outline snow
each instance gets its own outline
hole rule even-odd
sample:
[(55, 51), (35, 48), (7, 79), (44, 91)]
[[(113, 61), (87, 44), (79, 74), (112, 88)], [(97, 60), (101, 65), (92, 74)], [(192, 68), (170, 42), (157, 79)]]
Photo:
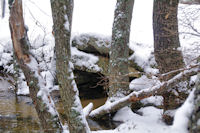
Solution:
[(190, 81), (190, 85), (195, 84), (197, 77), (197, 75), (193, 75), (195, 76), (191, 76)]
[(98, 57), (91, 54), (86, 53), (78, 50), (77, 48), (73, 47), (71, 49), (72, 60), (74, 60), (75, 64), (76, 65), (82, 67), (83, 67), (83, 66), (87, 68), (92, 69), (98, 72), (99, 71), (102, 69), (97, 65), (94, 63), (97, 63), (99, 59), (98, 58)]
[(156, 85), (159, 84), (160, 84), (160, 83), (156, 77), (154, 75), (151, 79), (149, 78), (145, 75), (144, 75), (139, 78), (135, 78), (137, 79), (132, 80), (129, 86), (130, 89), (135, 91), (139, 91), (146, 88), (151, 88)]
[(86, 45), (89, 41), (89, 37), (97, 38), (97, 40), (95, 41), (98, 47), (103, 47), (110, 48), (111, 38), (111, 36), (107, 36), (99, 34), (93, 33), (84, 33), (86, 34), (82, 34), (78, 35), (78, 34), (73, 36), (72, 38), (74, 38), (71, 40), (75, 40), (76, 44), (81, 46), (82, 45)]
[(163, 123), (161, 119), (162, 115), (162, 110), (158, 109), (157, 109), (154, 107), (149, 107), (143, 108), (138, 111), (142, 113), (142, 116), (134, 113), (127, 107), (124, 108), (117, 112), (116, 117), (115, 115), (114, 120), (118, 121), (121, 120), (125, 121), (126, 123), (123, 124), (114, 130), (115, 132), (113, 133), (124, 133), (122, 132), (130, 133), (134, 132), (135, 133), (169, 133), (170, 129), (168, 126)]
[[(183, 4), (179, 4), (179, 8), (180, 10), (178, 11), (179, 15), (178, 14), (179, 24), (179, 32), (181, 33), (179, 36), (181, 44), (181, 49), (183, 52), (184, 59), (186, 63), (186, 64), (190, 64), (194, 63), (194, 59), (198, 57), (200, 54), (200, 49), (199, 51), (200, 45), (200, 40), (199, 36), (191, 36), (191, 33), (198, 34), (200, 30), (199, 27), (200, 27), (199, 23), (200, 15), (199, 16), (200, 6), (198, 5), (192, 5), (188, 6)], [(188, 34), (183, 34), (185, 33), (190, 33)]]
[(147, 44), (139, 43), (130, 42), (130, 48), (134, 51), (133, 56), (132, 54), (130, 58), (129, 56), (129, 60), (133, 60), (138, 65), (142, 68), (143, 68), (146, 73), (155, 74), (159, 72), (158, 69), (152, 67), (157, 65), (156, 64), (155, 59), (153, 53), (153, 49), (152, 45)]
[(157, 106), (159, 106), (163, 104), (163, 97), (161, 96), (151, 96), (151, 97), (143, 99), (142, 101), (141, 99), (141, 103), (145, 104), (143, 105), (148, 104), (153, 104)]
[(176, 132), (174, 133), (179, 133), (179, 132), (183, 133), (187, 133), (188, 122), (194, 108), (194, 93), (195, 89), (193, 89), (193, 90), (188, 97), (182, 106), (177, 110), (175, 115), (173, 124), (172, 129)]
[[(74, 91), (71, 93), (74, 93), (74, 100), (71, 106), (72, 106), (70, 110), (75, 110), (78, 115), (79, 113), (78, 118), (78, 119), (81, 123), (81, 124), (85, 125), (85, 129), (87, 133), (91, 132), (90, 131), (88, 123), (87, 123), (85, 115), (86, 115), (86, 112), (83, 112), (83, 110), (80, 99), (79, 95), (79, 91), (76, 84), (74, 78), (73, 69), (73, 65), (70, 61), (69, 63), (68, 72), (70, 73), (70, 77), (67, 78), (71, 81), (72, 81), (71, 84), (72, 88), (70, 88)], [(85, 111), (86, 111), (94, 105), (89, 104), (91, 105), (88, 105), (88, 109), (85, 109)]]
[(89, 103), (85, 108), (84, 106), (83, 112), (85, 117), (87, 117), (93, 108), (93, 103)]
[(110, 36), (112, 32), (112, 23), (113, 19), (116, 0), (75, 0), (74, 3), (74, 13), (73, 18), (72, 31), (77, 34), (82, 33), (92, 33), (101, 34), (105, 35)]
[[(38, 66), (42, 70), (40, 84), (46, 83), (43, 91), (40, 91), (39, 95), (43, 95), (51, 88), (59, 88), (52, 83), (54, 78), (55, 68), (55, 63), (53, 59), (54, 43), (52, 32), (52, 24), (53, 26), (50, 3), (49, 0), (24, 0), (23, 3), (24, 8), (25, 22), (29, 29), (28, 34), (31, 44), (32, 49), (31, 52), (36, 55), (39, 61), (39, 65), (30, 64), (30, 67), (34, 67), (36, 71)], [(93, 133), (173, 133), (187, 133), (187, 121), (193, 107), (192, 106), (193, 93), (192, 92), (186, 101), (175, 113), (175, 119), (172, 126), (167, 126), (161, 121), (163, 110), (152, 107), (146, 107), (139, 110), (142, 116), (132, 112), (130, 108), (126, 107), (117, 112), (113, 120), (117, 121), (121, 121), (125, 122), (115, 129), (106, 131), (93, 131)], [(156, 64), (153, 54), (153, 42), (152, 19), (152, 14), (153, 0), (135, 0), (131, 27), (130, 42), (130, 48), (134, 50), (134, 54), (129, 59), (137, 63), (148, 74), (153, 75), (158, 73), (158, 69), (155, 68)], [(112, 26), (114, 15), (116, 0), (74, 0), (74, 9), (72, 29), (72, 37), (83, 34), (88, 34), (97, 36), (98, 38), (107, 36), (110, 39), (112, 31)], [(12, 61), (13, 57), (8, 21), (9, 13), (8, 8), (6, 8), (5, 18), (0, 20), (0, 28), (2, 32), (0, 32), (0, 65), (3, 65), (10, 73), (14, 73)], [(200, 42), (199, 37), (193, 37), (183, 34), (180, 35), (181, 48), (186, 64), (197, 63), (192, 60), (200, 55)], [(72, 48), (72, 59), (76, 57), (76, 66), (84, 67), (98, 71), (102, 70), (94, 63), (98, 62), (98, 57), (91, 54), (87, 54), (76, 49), (77, 48)], [(152, 90), (162, 85), (155, 77), (142, 76), (142, 77), (132, 81), (129, 88), (136, 91), (135, 94), (139, 94), (143, 91), (147, 91)], [(18, 94), (27, 94), (29, 93), (26, 82), (23, 81), (24, 75), (20, 73), (20, 77)], [(157, 105), (162, 105), (162, 97), (155, 97), (153, 96), (140, 101), (144, 104), (151, 103)], [(186, 17), (183, 13), (183, 10), (179, 10), (179, 32), (192, 32), (188, 28), (181, 26), (182, 22)], [(179, 8), (186, 8), (184, 11), (193, 11), (194, 8), (199, 9), (199, 6), (193, 6), (187, 7), (184, 5), (180, 4)], [(107, 109), (111, 108), (112, 104), (108, 102), (100, 109)], [(199, 22), (195, 20), (194, 26), (199, 28)], [(191, 79), (191, 84), (193, 84), (196, 78), (194, 75)], [(91, 103), (88, 108), (85, 108), (84, 115), (91, 107)], [(65, 28), (69, 30), (69, 24), (65, 22)], [(97, 113), (100, 110), (96, 110), (96, 112), (92, 112), (90, 115)], [(77, 105), (79, 105), (81, 101), (77, 100)], [(66, 15), (65, 20), (69, 19)], [(44, 97), (46, 101), (49, 98)], [(127, 97), (120, 100), (126, 100)], [(195, 16), (194, 17), (199, 18), (199, 16)]]
[[(58, 112), (56, 111), (54, 103), (51, 98), (50, 96), (49, 98), (50, 93), (49, 95), (49, 89), (46, 87), (44, 79), (43, 79), (39, 73), (39, 68), (38, 63), (31, 55), (30, 57), (31, 61), (25, 65), (27, 65), (30, 69), (32, 73), (33, 71), (33, 73), (36, 79), (37, 77), (38, 81), (38, 86), (40, 90), (38, 91), (37, 96), (38, 97), (40, 97), (46, 105), (48, 109), (47, 111), (48, 111), (54, 116), (58, 116)], [(30, 83), (31, 85), (31, 82)]]
[(25, 95), (29, 94), (29, 90), (27, 86), (27, 82), (24, 81), (25, 77), (23, 73), (21, 72), (20, 74), (17, 82), (18, 88), (21, 88), (19, 89), (18, 89), (17, 93), (18, 95), (22, 94)]
[(66, 22), (65, 22), (64, 26), (67, 31), (69, 31), (70, 27), (69, 29), (70, 25), (69, 23), (68, 16), (66, 14), (64, 17)]
[(93, 131), (93, 133), (141, 133), (187, 133), (187, 126), (189, 118), (192, 112), (193, 104), (194, 92), (194, 88), (192, 92), (190, 95), (189, 95), (185, 103), (176, 111), (173, 125), (169, 126), (163, 123), (162, 118), (162, 116), (163, 110), (155, 108), (156, 107), (147, 107), (139, 109), (139, 112), (143, 115), (139, 115), (135, 113), (134, 113), (127, 107), (125, 107), (118, 111), (114, 118), (112, 119), (115, 121), (123, 121), (124, 123), (120, 125), (120, 126), (113, 130), (101, 131)]

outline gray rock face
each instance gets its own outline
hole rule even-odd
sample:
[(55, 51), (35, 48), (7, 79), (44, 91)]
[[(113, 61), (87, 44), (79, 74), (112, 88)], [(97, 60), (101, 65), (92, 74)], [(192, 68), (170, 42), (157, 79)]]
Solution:
[[(103, 37), (98, 35), (82, 34), (78, 36), (75, 36), (72, 41), (72, 46), (77, 48), (78, 50), (83, 51), (87, 53), (91, 53), (97, 55), (104, 56), (108, 57), (109, 55), (110, 48), (111, 44), (111, 37)], [(130, 55), (134, 53), (133, 52), (130, 48), (129, 50), (129, 53)]]

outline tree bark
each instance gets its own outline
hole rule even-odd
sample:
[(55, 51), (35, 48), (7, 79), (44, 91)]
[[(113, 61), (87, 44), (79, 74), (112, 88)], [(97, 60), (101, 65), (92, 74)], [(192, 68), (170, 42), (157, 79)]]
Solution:
[(74, 77), (72, 69), (73, 65), (71, 62), (71, 51), (70, 46), (71, 30), (72, 20), (73, 4), (73, 0), (51, 0), (52, 11), (54, 26), (55, 39), (56, 59), (56, 69), (57, 75), (60, 91), (61, 98), (64, 106), (64, 112), (67, 117), (67, 121), (70, 133), (86, 133), (90, 132), (87, 122), (82, 110), (82, 106), (80, 102), (78, 91), (76, 84), (74, 80)]
[[(14, 52), (16, 56), (18, 63), (24, 74), (30, 91), (30, 97), (31, 97), (42, 126), (45, 131), (52, 132), (58, 132), (62, 130), (62, 127), (56, 110), (55, 109), (53, 102), (48, 92), (44, 94), (45, 84), (41, 76), (40, 75), (37, 61), (34, 58), (30, 53), (28, 47), (28, 39), (24, 25), (23, 13), (22, 4), (22, 0), (15, 0), (11, 2), (10, 3), (10, 16), (9, 20), (11, 36), (13, 44)], [(52, 111), (49, 110), (51, 109)]]
[(180, 47), (179, 37), (177, 16), (178, 4), (179, 0), (164, 0), (160, 1), (158, 0), (154, 0), (153, 18), (154, 42), (154, 46), (155, 58), (159, 68), (160, 72), (160, 73), (164, 73), (184, 67), (183, 57), (181, 51), (176, 49)]
[[(154, 0), (153, 14), (153, 18), (154, 48), (155, 59), (158, 65), (158, 66), (160, 73), (165, 73), (182, 68), (184, 67), (184, 63), (182, 54), (180, 50), (177, 49), (180, 47), (178, 28), (178, 23), (177, 16), (178, 6), (179, 0)], [(180, 104), (178, 103), (171, 104), (174, 103), (171, 101), (178, 101), (177, 97), (171, 92), (167, 92), (163, 95), (164, 101), (164, 111), (171, 109), (177, 108)], [(169, 124), (173, 124), (172, 123), (173, 118), (169, 117), (166, 114), (166, 117), (163, 117), (166, 122), (169, 122)], [(169, 74), (163, 78), (163, 80), (167, 80), (173, 77), (176, 73), (171, 73), (173, 74)]]
[(109, 92), (108, 94), (111, 101), (113, 101), (116, 99), (121, 98), (129, 94), (130, 93), (129, 86), (128, 67), (129, 47), (130, 26), (131, 26), (132, 14), (134, 2), (134, 0), (117, 0), (116, 8), (115, 10), (113, 26), (112, 31), (111, 52), (110, 50), (109, 73), (110, 73), (109, 80)]

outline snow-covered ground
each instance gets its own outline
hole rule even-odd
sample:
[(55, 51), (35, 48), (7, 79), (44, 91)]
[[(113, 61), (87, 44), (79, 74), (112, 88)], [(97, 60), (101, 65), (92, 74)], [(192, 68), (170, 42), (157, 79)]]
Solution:
[[(173, 126), (168, 126), (163, 123), (161, 119), (162, 117), (162, 110), (152, 107), (143, 108), (139, 110), (143, 115), (141, 116), (132, 112), (129, 108), (125, 107), (118, 112), (114, 118), (114, 120), (125, 122), (114, 130), (102, 131), (94, 131), (94, 133), (145, 133), (187, 133), (187, 129), (186, 125), (188, 120), (187, 115), (189, 114), (192, 107), (192, 102), (193, 94), (192, 92), (183, 106), (179, 108), (175, 116), (175, 120)], [(32, 52), (38, 55), (38, 59), (41, 61), (39, 65), (43, 70), (47, 70), (51, 68), (51, 58), (53, 57), (54, 39), (52, 33), (52, 21), (50, 4), (50, 0), (24, 0), (23, 7), (24, 5), (24, 10), (25, 22), (29, 29), (28, 35), (33, 48)], [(152, 14), (153, 0), (135, 0), (131, 29), (130, 42), (130, 47), (136, 52), (129, 58), (133, 60), (147, 72), (154, 74), (158, 72), (158, 70), (151, 67), (151, 66), (155, 65), (153, 54), (153, 42), (152, 19)], [(100, 36), (111, 36), (113, 19), (116, 0), (74, 0), (74, 9), (72, 31), (72, 37), (83, 33), (92, 34), (97, 34)], [(8, 22), (9, 12), (7, 7), (5, 19), (0, 19), (0, 65), (4, 65), (11, 73), (13, 69), (13, 64), (8, 64), (12, 58), (12, 47)], [(194, 37), (190, 38), (182, 34), (180, 35), (181, 47), (185, 60), (188, 65), (192, 59), (200, 55), (199, 46), (200, 48), (200, 38)], [(154, 78), (151, 80), (144, 76), (139, 79), (132, 81), (130, 85), (130, 89), (141, 89), (147, 87), (156, 83)], [(42, 74), (46, 81), (52, 81), (53, 77), (52, 76), (51, 71), (45, 71)], [(144, 104), (146, 102), (159, 103), (163, 98), (153, 98), (143, 100)], [(19, 93), (29, 93), (26, 87), (21, 87), (25, 90), (19, 90)], [(179, 16), (180, 20), (185, 16), (179, 10)], [(186, 29), (180, 25), (179, 29), (181, 33)], [(77, 52), (76, 49), (72, 49), (72, 56), (74, 51), (75, 54), (82, 52)], [(48, 82), (47, 86), (51, 87), (53, 82)], [(44, 61), (41, 55), (42, 52), (44, 55)], [(90, 66), (94, 65), (92, 59)], [(199, 6), (196, 6), (192, 8), (200, 8)], [(184, 5), (180, 5), (180, 7), (185, 7)], [(96, 60), (97, 57), (91, 58)]]

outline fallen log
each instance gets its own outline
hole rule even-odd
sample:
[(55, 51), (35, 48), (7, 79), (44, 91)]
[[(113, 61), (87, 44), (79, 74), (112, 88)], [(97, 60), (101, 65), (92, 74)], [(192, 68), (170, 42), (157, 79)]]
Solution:
[(137, 92), (133, 92), (127, 96), (117, 101), (113, 102), (112, 103), (108, 101), (102, 106), (92, 111), (89, 115), (90, 118), (95, 119), (100, 119), (107, 114), (113, 113), (126, 106), (130, 105), (130, 104), (141, 100), (145, 98), (147, 98), (154, 95), (160, 95), (166, 92), (168, 88), (170, 88), (176, 85), (178, 82), (186, 80), (186, 76), (187, 78), (197, 74), (198, 72), (198, 68), (191, 68), (193, 69), (183, 71), (181, 72), (171, 79), (167, 81), (162, 82), (158, 85), (154, 86), (155, 87), (145, 89)]

